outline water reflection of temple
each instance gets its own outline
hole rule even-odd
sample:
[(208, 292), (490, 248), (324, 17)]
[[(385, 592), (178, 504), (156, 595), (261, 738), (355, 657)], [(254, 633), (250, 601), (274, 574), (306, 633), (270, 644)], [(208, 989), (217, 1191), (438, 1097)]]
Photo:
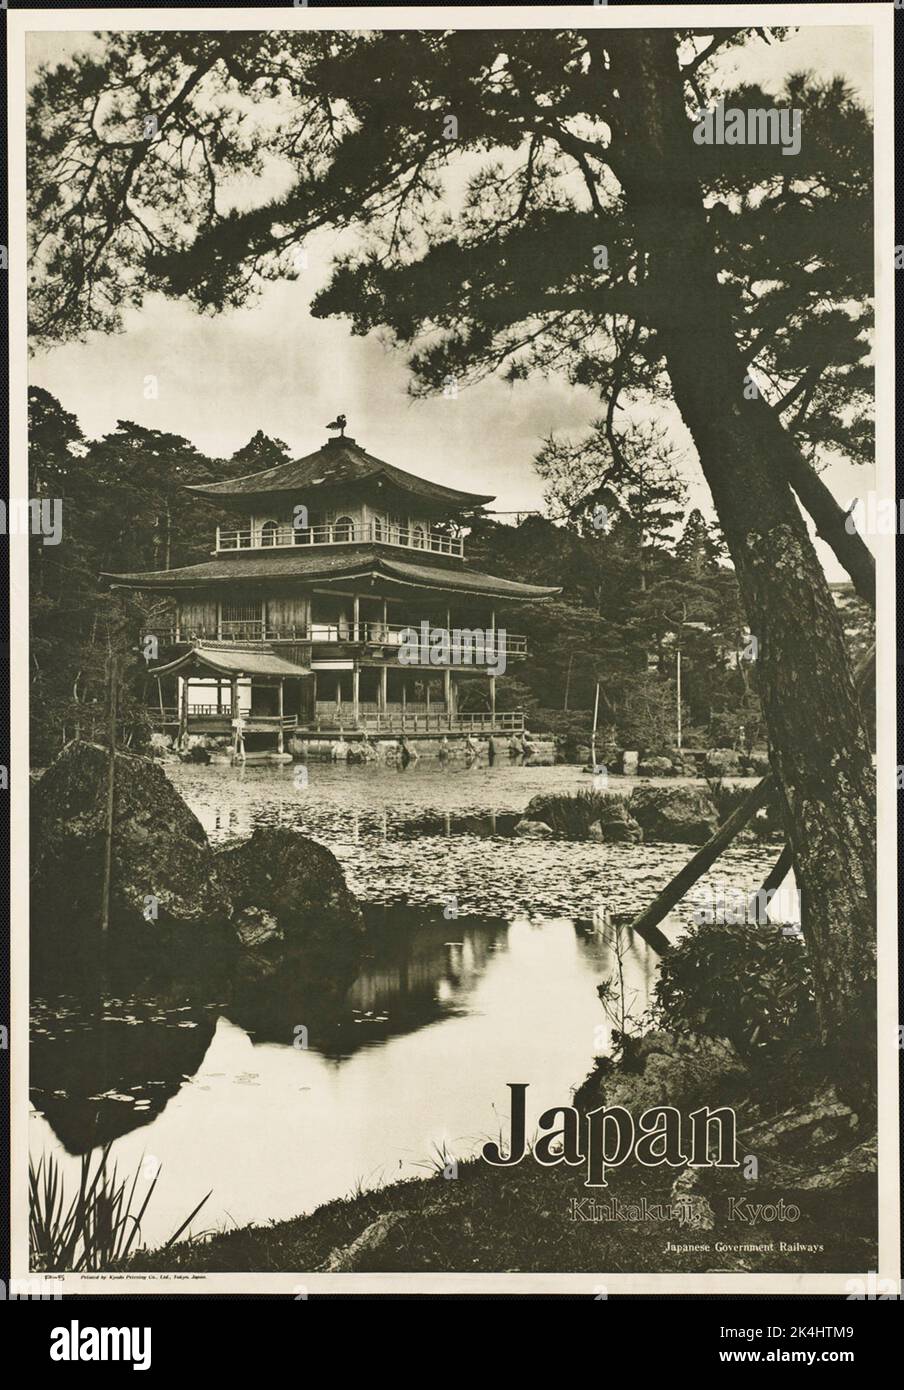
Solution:
[(506, 949), (508, 924), (490, 919), (443, 919), (437, 912), (405, 906), (369, 907), (366, 911), (371, 931), (371, 952), (350, 988), (340, 997), (325, 995), (316, 982), (299, 979), (288, 982), (269, 979), (241, 981), (226, 1012), (231, 1020), (247, 1030), (255, 1043), (284, 1043), (291, 1040), (293, 1024), (303, 1016), (309, 1028), (309, 1047), (340, 1062), (364, 1047), (419, 1030), (461, 1010), (479, 978)]
[(389, 951), (373, 962), (361, 973), (346, 998), (352, 1008), (360, 1010), (419, 1010), (419, 1001), (436, 1000), (443, 994), (451, 1003), (459, 990), (467, 991), (478, 975), (482, 974), (496, 951), (505, 943), (507, 924), (500, 922), (495, 929), (484, 924), (477, 928), (465, 926), (460, 918), (425, 927), (390, 945)]

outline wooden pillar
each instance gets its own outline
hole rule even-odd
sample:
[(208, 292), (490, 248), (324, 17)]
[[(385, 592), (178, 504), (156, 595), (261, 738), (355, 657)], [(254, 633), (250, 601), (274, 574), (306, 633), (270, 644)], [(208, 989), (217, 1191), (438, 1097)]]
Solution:
[(388, 666), (384, 664), (381, 669), (380, 674), (380, 686), (379, 693), (381, 710), (384, 714), (387, 712), (388, 700)]
[(238, 678), (237, 674), (233, 674), (230, 679), (231, 718), (235, 719), (239, 717)]
[(388, 639), (388, 606), (387, 601), (384, 597), (382, 607), (382, 623), (384, 631), (384, 639)]
[[(496, 720), (496, 677), (491, 675), (490, 680), (491, 730), (495, 730)], [(491, 626), (493, 653), (494, 665), (497, 659), (496, 644), (496, 611), (494, 607), (491, 611)]]
[(353, 600), (353, 640), (358, 643), (361, 639), (360, 634), (360, 603), (359, 596), (355, 594)]
[(181, 689), (179, 739), (179, 746), (183, 749), (187, 740), (188, 728), (188, 700), (189, 680), (187, 676), (181, 677)]
[(406, 678), (403, 672), (400, 678), (401, 682), (402, 725), (403, 732), (405, 728), (407, 704), (407, 691)]
[(426, 728), (429, 732), (430, 722), (430, 695), (431, 681), (429, 676), (425, 678), (426, 723)]
[(341, 689), (341, 674), (337, 673), (336, 682), (336, 709), (337, 719), (341, 721), (341, 706), (342, 702)]
[[(360, 668), (356, 662), (353, 672), (353, 717), (354, 725), (357, 727), (359, 723), (359, 706), (360, 684)], [(357, 628), (357, 611), (356, 613), (356, 630)], [(357, 598), (356, 601), (356, 610), (357, 608)]]
[(451, 668), (447, 667), (444, 672), (444, 696), (446, 705), (447, 725), (451, 731), (452, 725), (452, 675)]
[(280, 676), (278, 684), (278, 715), (279, 719), (277, 743), (277, 752), (281, 754), (284, 752), (283, 718), (284, 708), (284, 679)]

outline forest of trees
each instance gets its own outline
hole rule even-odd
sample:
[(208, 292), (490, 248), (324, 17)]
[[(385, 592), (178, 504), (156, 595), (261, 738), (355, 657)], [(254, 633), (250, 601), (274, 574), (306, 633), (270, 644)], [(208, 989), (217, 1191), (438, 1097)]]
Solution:
[[(529, 638), (531, 657), (500, 680), (499, 706), (526, 709), (535, 728), (588, 736), (596, 681), (601, 685), (600, 723), (621, 745), (653, 750), (674, 746), (676, 715), (675, 654), (681, 649), (684, 727), (723, 747), (761, 739), (762, 727), (753, 663), (738, 660), (747, 636), (735, 579), (716, 530), (685, 504), (685, 484), (654, 449), (636, 453), (636, 471), (607, 481), (605, 511), (596, 487), (592, 499), (575, 508), (561, 486), (552, 460), (564, 452), (571, 461), (566, 477), (594, 477), (599, 461), (597, 428), (578, 441), (545, 441), (535, 463), (547, 483), (547, 516), (526, 516), (516, 528), (486, 516), (475, 520), (466, 543), (470, 565), (505, 577), (563, 586), (557, 600), (514, 608), (500, 619)], [(215, 526), (227, 517), (184, 485), (244, 474), (291, 457), (285, 444), (259, 431), (229, 459), (206, 458), (187, 439), (123, 421), (101, 440), (86, 440), (75, 417), (42, 387), (30, 390), (32, 495), (62, 499), (64, 522), (61, 544), (35, 547), (32, 569), (32, 736), (35, 761), (47, 761), (75, 732), (92, 735), (104, 719), (106, 654), (112, 643), (129, 674), (123, 713), (133, 743), (148, 737), (144, 708), (154, 698), (139, 649), (141, 631), (164, 619), (167, 600), (108, 590), (100, 573), (172, 568), (208, 557)]]
[(115, 650), (125, 679), (120, 711), (124, 737), (132, 743), (146, 741), (150, 730), (143, 711), (153, 696), (139, 642), (142, 632), (165, 619), (167, 600), (110, 590), (100, 577), (103, 572), (166, 569), (208, 558), (216, 526), (228, 517), (184, 488), (185, 484), (241, 475), (288, 457), (285, 444), (258, 433), (229, 460), (209, 460), (184, 438), (123, 421), (101, 440), (86, 440), (76, 417), (40, 386), (29, 389), (29, 464), (31, 496), (60, 499), (63, 510), (62, 539), (58, 545), (34, 545), (30, 570), (31, 739), (33, 763), (47, 762), (72, 736), (94, 737), (103, 727), (108, 653)]

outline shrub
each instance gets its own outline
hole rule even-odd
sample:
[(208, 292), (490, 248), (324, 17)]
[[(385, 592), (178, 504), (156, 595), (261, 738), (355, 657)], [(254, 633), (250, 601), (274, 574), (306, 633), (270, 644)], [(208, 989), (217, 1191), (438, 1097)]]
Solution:
[(541, 820), (558, 832), (574, 838), (586, 838), (592, 825), (601, 819), (608, 820), (621, 818), (624, 814), (625, 800), (619, 795), (587, 790), (575, 794), (539, 795), (533, 798), (525, 810), (524, 817), (533, 820)]
[(659, 1026), (681, 1033), (698, 1033), (730, 1039), (741, 1053), (748, 1053), (780, 1043), (813, 1039), (816, 1030), (815, 1007), (809, 960), (802, 938), (783, 935), (778, 927), (734, 924), (706, 924), (691, 928), (663, 958), (654, 999)]

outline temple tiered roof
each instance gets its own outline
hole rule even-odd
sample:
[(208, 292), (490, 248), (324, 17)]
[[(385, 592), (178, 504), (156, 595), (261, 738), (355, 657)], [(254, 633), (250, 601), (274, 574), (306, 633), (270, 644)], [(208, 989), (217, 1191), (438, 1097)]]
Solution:
[(193, 485), (188, 489), (198, 494), (221, 499), (242, 499), (276, 493), (308, 496), (315, 491), (344, 487), (368, 481), (385, 482), (401, 492), (453, 512), (472, 510), (494, 500), (493, 496), (470, 493), (426, 480), (371, 455), (351, 437), (342, 436), (328, 440), (320, 449), (299, 459), (283, 463), (262, 471), (216, 483)]
[(398, 583), (401, 588), (424, 589), (518, 601), (538, 600), (559, 594), (561, 589), (522, 583), (465, 568), (454, 568), (439, 564), (412, 564), (380, 551), (378, 547), (365, 547), (335, 551), (305, 549), (248, 553), (236, 553), (190, 566), (162, 571), (104, 575), (114, 584), (131, 588), (182, 591), (192, 588), (299, 579), (326, 584), (351, 580), (385, 579)]

